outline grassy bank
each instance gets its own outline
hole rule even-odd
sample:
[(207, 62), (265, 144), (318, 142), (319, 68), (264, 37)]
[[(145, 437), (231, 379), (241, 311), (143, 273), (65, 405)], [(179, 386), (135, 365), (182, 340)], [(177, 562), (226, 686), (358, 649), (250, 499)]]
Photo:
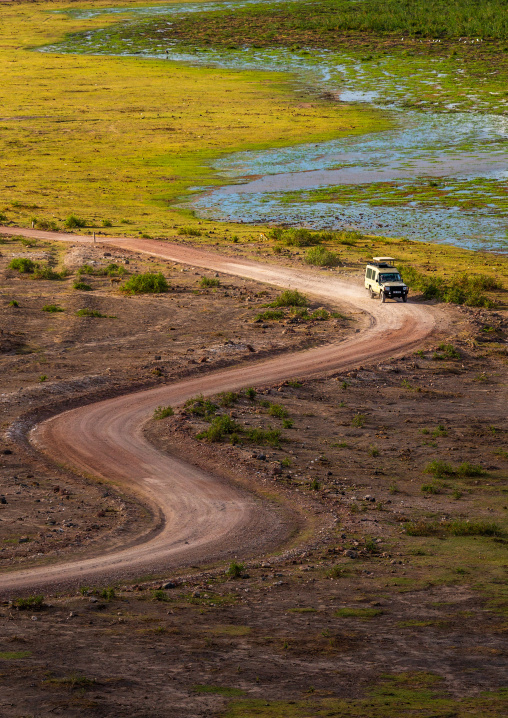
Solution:
[(261, 148), (336, 137), (343, 133), (367, 131), (383, 121), (377, 113), (336, 106), (314, 97), (312, 103), (303, 103), (286, 76), (280, 74), (189, 68), (170, 62), (127, 58), (75, 56), (36, 52), (29, 49), (58, 41), (68, 33), (92, 30), (118, 21), (119, 15), (83, 20), (52, 12), (67, 4), (45, 3), (0, 7), (4, 27), (0, 57), (4, 71), (1, 89), (1, 149), (7, 181), (0, 206), (5, 221), (27, 226), (35, 218), (62, 225), (71, 214), (85, 219), (88, 227), (113, 224), (103, 231), (117, 234), (122, 231), (157, 234), (173, 226), (177, 214), (168, 207), (191, 186), (218, 182), (207, 164), (212, 158), (241, 149)]
[[(492, 0), (482, 3), (466, 0), (372, 0), (353, 2), (346, 0), (319, 0), (310, 4), (294, 2), (273, 6), (265, 5), (243, 8), (233, 16), (219, 13), (201, 30), (203, 36), (216, 42), (226, 38), (229, 32), (229, 40), (251, 38), (263, 45), (266, 41), (285, 44), (301, 40), (322, 46), (332, 45), (341, 33), (364, 33), (374, 35), (437, 38), (450, 40), (468, 38), (507, 40), (508, 36), (508, 21), (506, 0)], [(177, 24), (180, 28), (202, 25), (202, 18), (193, 16)]]

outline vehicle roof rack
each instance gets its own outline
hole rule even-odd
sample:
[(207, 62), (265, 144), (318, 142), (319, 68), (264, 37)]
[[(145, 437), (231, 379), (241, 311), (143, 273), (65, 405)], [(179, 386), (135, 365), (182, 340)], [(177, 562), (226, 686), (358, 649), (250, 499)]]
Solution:
[(373, 257), (373, 260), (369, 263), (381, 268), (393, 267), (393, 262), (395, 261), (393, 257)]

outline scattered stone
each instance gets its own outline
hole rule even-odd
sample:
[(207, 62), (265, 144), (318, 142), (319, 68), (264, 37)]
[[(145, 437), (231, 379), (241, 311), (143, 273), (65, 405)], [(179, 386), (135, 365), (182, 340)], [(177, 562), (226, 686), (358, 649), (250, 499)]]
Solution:
[(164, 590), (176, 588), (177, 584), (171, 581), (168, 581), (162, 585), (162, 589), (166, 589)]
[(343, 555), (349, 558), (354, 559), (358, 558), (358, 552), (350, 549), (343, 552)]

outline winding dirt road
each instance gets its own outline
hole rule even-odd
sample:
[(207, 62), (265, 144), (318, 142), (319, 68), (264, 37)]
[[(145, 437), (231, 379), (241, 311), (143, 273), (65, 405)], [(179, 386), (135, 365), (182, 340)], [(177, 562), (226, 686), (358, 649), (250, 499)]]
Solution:
[[(0, 577), (0, 594), (104, 581), (157, 572), (183, 565), (267, 550), (281, 540), (283, 519), (256, 497), (189, 464), (157, 450), (145, 440), (141, 429), (158, 405), (179, 405), (195, 394), (210, 395), (247, 386), (265, 385), (293, 377), (311, 376), (403, 354), (432, 332), (437, 320), (431, 307), (414, 304), (381, 303), (370, 300), (362, 286), (338, 278), (330, 273), (279, 267), (160, 241), (124, 238), (109, 238), (101, 243), (280, 286), (296, 288), (322, 300), (344, 303), (367, 312), (371, 318), (370, 326), (364, 331), (342, 342), (186, 379), (176, 383), (118, 397), (64, 412), (36, 426), (30, 439), (37, 448), (80, 471), (111, 479), (142, 498), (160, 517), (160, 529), (139, 542), (94, 557), (5, 573)], [(88, 237), (10, 228), (0, 228), (0, 232), (75, 243), (90, 242)]]

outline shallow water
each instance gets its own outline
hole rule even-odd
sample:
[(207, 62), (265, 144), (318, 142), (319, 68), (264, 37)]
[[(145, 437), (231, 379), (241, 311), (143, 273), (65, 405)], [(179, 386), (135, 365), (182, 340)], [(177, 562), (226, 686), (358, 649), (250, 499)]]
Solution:
[[(443, 84), (460, 85), (465, 71), (432, 60), (416, 67), (412, 58), (411, 73), (392, 58), (382, 57), (378, 63), (364, 63), (351, 53), (284, 49), (190, 50), (153, 38), (122, 37), (122, 26), (117, 26), (80, 35), (43, 50), (163, 58), (187, 64), (290, 72), (301, 86), (330, 94), (340, 101), (377, 106), (390, 113), (394, 126), (392, 130), (281, 149), (236, 153), (212, 164), (219, 175), (235, 183), (194, 197), (188, 204), (204, 216), (250, 222), (275, 222), (334, 228), (355, 227), (363, 231), (457, 244), (465, 247), (508, 251), (508, 222), (504, 203), (491, 202), (480, 186), (471, 186), (471, 179), (487, 179), (499, 183), (499, 196), (506, 197), (508, 117), (502, 113), (507, 104), (499, 92), (459, 93), (452, 104)], [(444, 178), (454, 181), (445, 206), (437, 197), (430, 207), (411, 203), (395, 207), (380, 196), (376, 202), (326, 200), (317, 202), (307, 191), (313, 188), (378, 183), (403, 183), (429, 178)], [(184, 4), (129, 9), (69, 10), (75, 16), (85, 18), (107, 13), (134, 14), (137, 18), (154, 16), (175, 18), (188, 13), (254, 4), (255, 0), (228, 3)], [(431, 111), (429, 103), (414, 97), (426, 84), (442, 95)], [(465, 194), (480, 202), (480, 210), (449, 205), (454, 192), (458, 202)], [(462, 105), (470, 111), (455, 111)], [(425, 111), (414, 108), (420, 104)]]

